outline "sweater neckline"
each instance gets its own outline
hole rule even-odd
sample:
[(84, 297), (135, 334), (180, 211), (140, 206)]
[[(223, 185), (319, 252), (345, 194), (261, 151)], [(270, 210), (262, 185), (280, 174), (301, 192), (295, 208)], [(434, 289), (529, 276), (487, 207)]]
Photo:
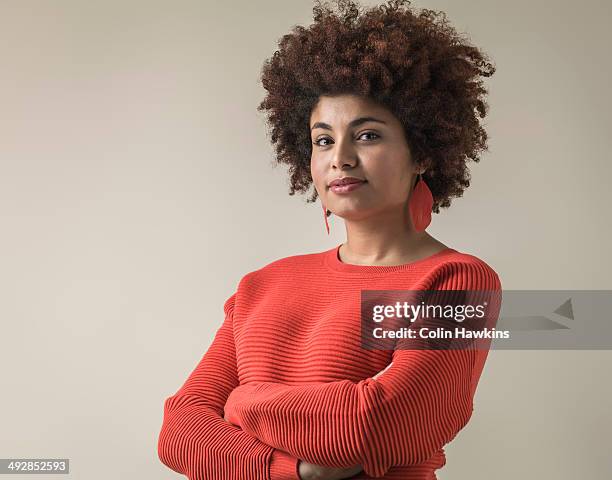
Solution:
[(438, 252), (428, 256), (408, 263), (396, 265), (372, 265), (350, 264), (341, 261), (339, 257), (339, 250), (342, 245), (342, 243), (324, 253), (324, 261), (326, 266), (333, 270), (341, 272), (350, 273), (370, 274), (377, 273), (386, 273), (410, 270), (424, 263), (438, 258), (456, 251), (455, 249), (448, 247)]

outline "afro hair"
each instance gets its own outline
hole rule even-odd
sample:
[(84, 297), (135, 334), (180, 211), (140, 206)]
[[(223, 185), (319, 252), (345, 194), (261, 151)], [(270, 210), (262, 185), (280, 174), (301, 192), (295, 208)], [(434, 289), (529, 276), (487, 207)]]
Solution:
[[(328, 2), (315, 1), (313, 11), (314, 21), (308, 28), (298, 25), (280, 39), (277, 51), (264, 63), (261, 73), (262, 84), (267, 94), (256, 110), (267, 111), (268, 134), (276, 152), (275, 163), (288, 165), (290, 177), (289, 195), (306, 192), (312, 184), (310, 165), (312, 145), (309, 128), (310, 115), (321, 95), (354, 94), (372, 99), (390, 110), (401, 121), (415, 164), (429, 167), (423, 175), (434, 197), (433, 213), (450, 206), (452, 197), (461, 197), (470, 182), (467, 160), (478, 162), (480, 152), (487, 150), (487, 135), (479, 120), (486, 116), (488, 105), (484, 98), (487, 92), (480, 77), (490, 77), (496, 69), (487, 56), (450, 26), (444, 12), (425, 9), (416, 12), (411, 8), (409, 0), (394, 0), (365, 10), (355, 2), (348, 0), (336, 0), (337, 12), (328, 6)], [(315, 190), (306, 202), (313, 202), (319, 197)]]

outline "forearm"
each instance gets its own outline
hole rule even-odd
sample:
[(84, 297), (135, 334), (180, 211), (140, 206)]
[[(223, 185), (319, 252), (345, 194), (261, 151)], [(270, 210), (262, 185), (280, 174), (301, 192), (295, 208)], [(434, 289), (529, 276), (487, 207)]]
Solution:
[(166, 415), (158, 440), (158, 454), (161, 461), (171, 469), (186, 476), (190, 479), (223, 480), (251, 478), (261, 480), (297, 480), (297, 459), (289, 454), (273, 448), (235, 426), (228, 423), (208, 407), (200, 405), (186, 405)]
[[(361, 456), (360, 421), (356, 418), (347, 419), (347, 414), (356, 417), (357, 413), (352, 410), (343, 415), (338, 409), (338, 404), (325, 403), (323, 387), (328, 386), (329, 398), (346, 399), (356, 392), (351, 387), (351, 382), (347, 380), (330, 384), (289, 387), (272, 383), (261, 383), (237, 387), (230, 395), (225, 408), (231, 422), (270, 446), (284, 450), (301, 459), (314, 464), (338, 467), (349, 467), (359, 464)], [(352, 401), (348, 400), (343, 405), (349, 405), (358, 401), (355, 395)]]
[(191, 480), (243, 480), (247, 478), (255, 480), (297, 480), (297, 458), (284, 451), (274, 448), (226, 421), (222, 417), (225, 404), (229, 394), (239, 384), (236, 366), (232, 323), (234, 295), (224, 305), (226, 318), (216, 333), (213, 342), (198, 364), (178, 391), (164, 402), (163, 422), (158, 441), (158, 456), (163, 463), (173, 470), (186, 476)]
[(230, 394), (226, 406), (235, 423), (270, 446), (281, 449), (311, 463), (344, 468), (362, 464), (367, 475), (380, 476), (393, 465), (414, 465), (424, 462), (445, 444), (449, 442), (470, 418), (472, 410), (470, 390), (474, 351), (459, 350), (445, 352), (423, 351), (405, 351), (397, 355), (393, 366), (376, 380), (369, 378), (356, 383), (346, 380), (314, 385), (291, 386), (266, 382), (240, 386)]

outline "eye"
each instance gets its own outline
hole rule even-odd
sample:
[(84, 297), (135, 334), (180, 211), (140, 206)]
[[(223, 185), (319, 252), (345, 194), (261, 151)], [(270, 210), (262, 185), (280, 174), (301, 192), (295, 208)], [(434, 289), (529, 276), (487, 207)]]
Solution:
[(359, 139), (360, 138), (364, 135), (372, 135), (376, 138), (373, 139), (379, 138), (379, 135), (373, 132), (364, 132), (360, 135)]
[(327, 137), (322, 137), (314, 141), (313, 143), (314, 145), (321, 146), (328, 146), (326, 145), (321, 145), (319, 142), (322, 140), (331, 140)]
[[(367, 141), (370, 141), (375, 140), (381, 137), (377, 134), (373, 132), (364, 132), (357, 138), (361, 138), (365, 135), (369, 135), (375, 137), (370, 140)], [(328, 137), (320, 137), (320, 138), (316, 140), (313, 144), (319, 146), (327, 146), (330, 144), (324, 144), (318, 143), (323, 140), (328, 141), (332, 140)]]

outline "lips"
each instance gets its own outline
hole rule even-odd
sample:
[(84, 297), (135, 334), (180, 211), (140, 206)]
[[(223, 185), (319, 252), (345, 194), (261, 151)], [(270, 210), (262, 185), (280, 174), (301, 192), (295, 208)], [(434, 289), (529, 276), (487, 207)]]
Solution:
[(333, 180), (329, 185), (330, 187), (337, 186), (359, 183), (365, 182), (365, 180), (359, 178), (353, 177), (343, 177)]

